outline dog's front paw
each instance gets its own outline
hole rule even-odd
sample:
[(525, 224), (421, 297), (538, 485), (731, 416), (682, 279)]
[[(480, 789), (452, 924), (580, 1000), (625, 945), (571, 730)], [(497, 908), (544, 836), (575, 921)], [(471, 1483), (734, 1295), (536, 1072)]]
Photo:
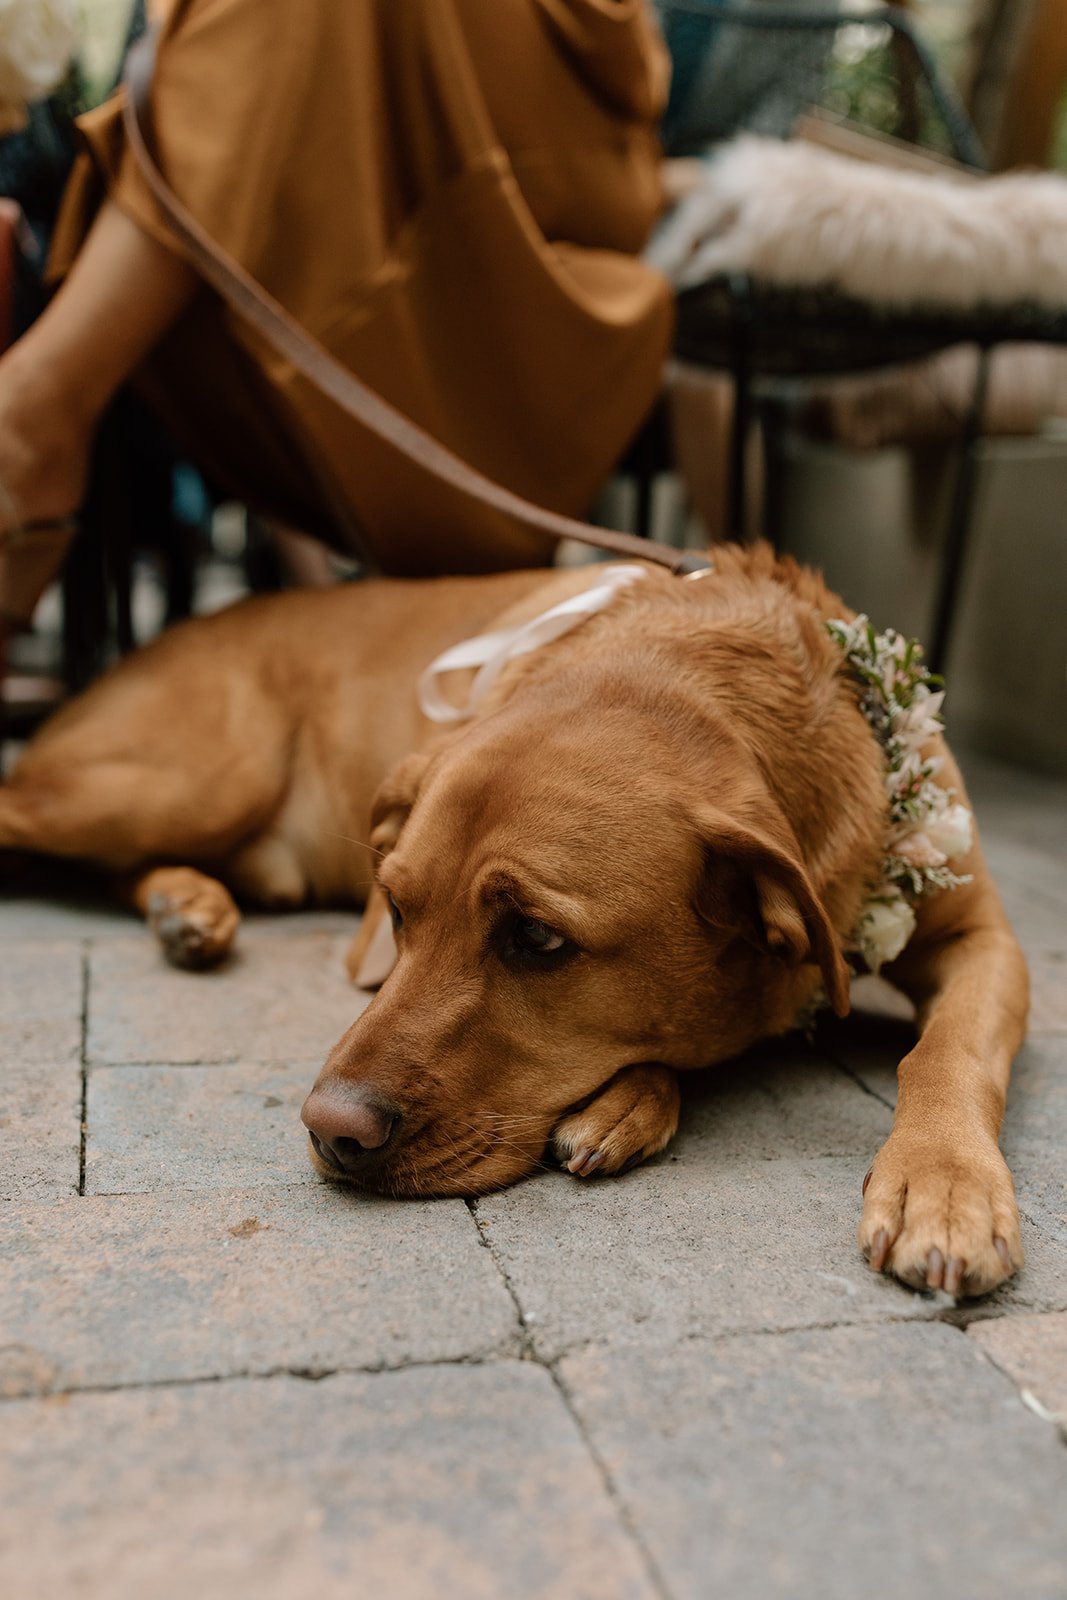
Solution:
[(239, 912), (228, 890), (220, 883), (193, 869), (160, 869), (146, 899), (146, 913), (149, 926), (159, 939), (168, 959), (176, 966), (195, 969), (215, 964), (229, 951), (239, 924)]
[(874, 1271), (888, 1271), (918, 1289), (942, 1289), (954, 1295), (975, 1296), (990, 1292), (1022, 1266), (1024, 1258), (1012, 1177), (996, 1143), (986, 1138), (976, 1139), (973, 1146), (939, 1147), (894, 1133), (879, 1153), (865, 1183), (864, 1209), (857, 1238)]
[(553, 1146), (559, 1161), (573, 1174), (584, 1177), (597, 1172), (606, 1175), (620, 1172), (660, 1152), (677, 1130), (680, 1100), (677, 1076), (673, 1070), (656, 1064), (628, 1067), (619, 1072), (586, 1106), (564, 1118), (553, 1132)]

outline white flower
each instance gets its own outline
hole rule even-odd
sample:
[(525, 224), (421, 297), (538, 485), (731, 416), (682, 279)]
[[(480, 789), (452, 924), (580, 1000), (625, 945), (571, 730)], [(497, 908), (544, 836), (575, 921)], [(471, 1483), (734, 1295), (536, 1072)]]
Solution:
[(882, 965), (895, 959), (903, 951), (916, 926), (915, 913), (901, 894), (869, 903), (862, 914), (857, 930), (857, 938), (861, 952), (872, 972), (877, 973)]
[(944, 691), (931, 692), (925, 684), (919, 684), (914, 691), (911, 706), (898, 712), (892, 718), (892, 731), (909, 752), (917, 751), (941, 730), (942, 722), (939, 714), (944, 697)]
[(961, 804), (948, 804), (939, 815), (927, 821), (925, 831), (931, 844), (949, 860), (966, 855), (972, 849), (972, 815), (969, 809)]
[(77, 47), (77, 0), (0, 0), (0, 132), (14, 131), (25, 123), (25, 104), (46, 97), (63, 78)]

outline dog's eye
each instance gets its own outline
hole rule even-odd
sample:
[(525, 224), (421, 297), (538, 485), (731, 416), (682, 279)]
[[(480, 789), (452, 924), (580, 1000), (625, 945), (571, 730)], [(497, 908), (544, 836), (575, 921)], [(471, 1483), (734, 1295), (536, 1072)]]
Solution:
[(532, 954), (547, 954), (556, 952), (564, 946), (567, 942), (563, 936), (545, 924), (535, 920), (529, 919), (517, 922), (513, 931), (513, 937), (518, 947)]
[(387, 896), (387, 902), (394, 930), (398, 932), (403, 925), (404, 920), (403, 915), (392, 894), (390, 892)]
[(535, 966), (545, 968), (560, 964), (578, 951), (577, 947), (562, 934), (548, 925), (535, 919), (516, 917), (507, 928), (505, 944), (505, 956), (529, 967)]

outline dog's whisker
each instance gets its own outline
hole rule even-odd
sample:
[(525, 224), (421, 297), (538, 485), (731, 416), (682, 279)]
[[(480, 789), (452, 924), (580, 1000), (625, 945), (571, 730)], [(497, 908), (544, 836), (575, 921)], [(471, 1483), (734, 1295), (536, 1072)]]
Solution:
[[(455, 1162), (460, 1171), (467, 1172), (473, 1170), (476, 1165), (490, 1158), (494, 1152), (494, 1148), (491, 1142), (482, 1143), (472, 1139), (464, 1146), (457, 1147), (453, 1145)], [(478, 1130), (472, 1128), (471, 1132), (477, 1134)]]
[(519, 1113), (511, 1114), (492, 1112), (486, 1112), (485, 1116), (493, 1121), (494, 1125), (507, 1126), (532, 1126), (541, 1124), (546, 1120), (544, 1114), (523, 1114)]
[(489, 1129), (473, 1124), (462, 1124), (460, 1130), (476, 1135), (480, 1135), (486, 1140), (488, 1147), (485, 1153), (490, 1155), (495, 1148), (505, 1148), (524, 1153), (525, 1147), (515, 1141), (500, 1135), (494, 1130)]
[(489, 1141), (489, 1146), (477, 1156), (479, 1160), (489, 1160), (498, 1149), (507, 1149), (522, 1155), (529, 1163), (529, 1171), (548, 1171), (554, 1169), (539, 1156), (532, 1156), (528, 1147), (500, 1136), (493, 1130), (478, 1127), (472, 1123), (463, 1126), (475, 1133), (484, 1135)]
[[(477, 1150), (472, 1151), (470, 1147), (464, 1147), (456, 1142), (447, 1130), (443, 1129), (441, 1131), (449, 1146), (452, 1153), (452, 1159), (464, 1170), (468, 1170), (464, 1163), (468, 1161), (471, 1154), (478, 1155)], [(470, 1132), (476, 1132), (472, 1128)]]
[(427, 1191), (427, 1172), (420, 1170), (414, 1159), (408, 1158), (403, 1161), (399, 1168), (392, 1171), (389, 1176), (389, 1188), (394, 1195), (401, 1197), (408, 1195), (424, 1195)]
[[(516, 1133), (544, 1128), (547, 1121), (555, 1125), (551, 1118), (547, 1118), (543, 1115), (533, 1115), (525, 1116), (517, 1115), (513, 1117), (494, 1116), (491, 1126), (494, 1132), (507, 1132)], [(563, 1120), (556, 1117), (555, 1121)]]
[(383, 860), (386, 853), (368, 841), (359, 839), (333, 830), (323, 829), (322, 837), (332, 838), (366, 849)]

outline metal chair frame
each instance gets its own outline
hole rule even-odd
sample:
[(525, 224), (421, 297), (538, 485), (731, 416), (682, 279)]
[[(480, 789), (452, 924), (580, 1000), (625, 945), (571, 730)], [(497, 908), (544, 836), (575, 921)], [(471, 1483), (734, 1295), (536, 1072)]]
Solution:
[[(729, 535), (744, 537), (746, 497), (746, 442), (757, 408), (755, 385), (758, 377), (877, 369), (965, 342), (978, 345), (979, 360), (975, 386), (963, 425), (927, 654), (938, 669), (945, 665), (969, 550), (991, 353), (1000, 342), (1031, 340), (1067, 345), (1067, 307), (1059, 315), (1030, 306), (989, 309), (960, 317), (946, 312), (902, 313), (861, 304), (827, 291), (821, 295), (772, 289), (739, 273), (679, 295), (675, 354), (698, 365), (727, 367), (734, 381), (735, 405), (729, 456)], [(661, 0), (662, 9), (701, 16), (712, 22), (761, 30), (836, 30), (849, 24), (884, 25), (906, 42), (945, 127), (956, 159), (975, 170), (986, 170), (985, 155), (959, 98), (943, 77), (912, 19), (893, 4), (871, 11), (755, 6), (742, 9), (708, 0)], [(793, 365), (774, 365), (767, 350), (766, 327), (785, 328), (804, 323), (797, 302), (819, 317), (824, 339), (814, 369), (797, 357)], [(836, 333), (840, 349), (835, 362), (831, 347)]]

